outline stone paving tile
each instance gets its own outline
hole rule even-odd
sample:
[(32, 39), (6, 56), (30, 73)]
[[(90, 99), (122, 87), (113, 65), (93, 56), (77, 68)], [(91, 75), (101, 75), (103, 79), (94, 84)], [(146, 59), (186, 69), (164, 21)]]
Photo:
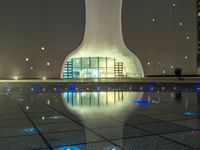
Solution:
[(50, 144), (54, 147), (60, 146), (63, 145), (74, 145), (87, 143), (91, 142), (104, 141), (104, 139), (102, 139), (102, 138), (87, 130), (79, 130), (75, 131), (67, 132), (53, 133), (49, 134), (45, 134), (45, 136)]
[(40, 137), (41, 136), (36, 135), (33, 135), (29, 136), (24, 136), (8, 138), (0, 138), (0, 149), (3, 150), (23, 150), (40, 149), (46, 149), (47, 147), (46, 145)]
[(99, 128), (108, 127), (119, 126), (123, 126), (123, 122), (122, 124), (121, 122), (109, 119), (104, 119), (106, 120), (96, 119), (98, 120), (91, 119), (93, 120), (88, 120), (84, 122), (82, 122), (86, 127), (91, 128)]
[(185, 150), (189, 148), (184, 146), (183, 145), (172, 142), (156, 136), (145, 136), (147, 137), (131, 138), (121, 140), (117, 140), (113, 141), (113, 142), (126, 150)]
[(132, 126), (126, 126), (122, 127), (114, 127), (106, 128), (94, 129), (93, 131), (102, 136), (110, 140), (119, 139), (133, 137), (139, 136), (143, 136), (150, 135), (150, 134), (139, 129), (131, 127)]
[(37, 125), (38, 129), (43, 133), (52, 133), (57, 132), (70, 131), (83, 129), (83, 127), (76, 123), (71, 122), (67, 122), (65, 123), (61, 123), (45, 124), (41, 124)]
[[(133, 124), (131, 125), (139, 124), (150, 123), (154, 122), (158, 122), (158, 120), (152, 118), (139, 115), (137, 116), (138, 115), (129, 117), (125, 120), (120, 120), (122, 121), (127, 124)], [(121, 118), (118, 119), (119, 121), (120, 119)]]
[(200, 119), (189, 119), (185, 120), (173, 121), (173, 123), (181, 125), (192, 128), (196, 129), (200, 129)]
[(31, 125), (30, 121), (27, 119), (16, 119), (14, 120), (1, 120), (0, 123), (0, 128), (3, 127), (7, 127), (22, 126), (26, 126)]
[(3, 137), (8, 137), (17, 136), (28, 135), (37, 134), (37, 130), (32, 126), (27, 126), (21, 127), (21, 126), (19, 127), (10, 127), (0, 128), (0, 138)]
[(161, 136), (166, 137), (175, 141), (188, 145), (194, 148), (200, 148), (200, 131), (194, 130), (194, 131), (178, 132), (177, 133), (165, 134), (161, 135)]
[(186, 116), (180, 113), (166, 113), (168, 114), (163, 114), (149, 115), (150, 117), (161, 120), (166, 121), (170, 121), (174, 120), (187, 119), (196, 117), (194, 116)]
[(155, 122), (157, 123), (152, 123), (146, 124), (134, 125), (137, 126), (139, 128), (144, 129), (146, 131), (153, 132), (151, 133), (158, 134), (172, 132), (183, 131), (192, 130), (189, 128), (185, 127), (175, 124), (167, 122)]
[(20, 113), (18, 114), (8, 114), (0, 115), (0, 120), (11, 120), (14, 119), (12, 120), (17, 119), (26, 119), (26, 117), (24, 113)]

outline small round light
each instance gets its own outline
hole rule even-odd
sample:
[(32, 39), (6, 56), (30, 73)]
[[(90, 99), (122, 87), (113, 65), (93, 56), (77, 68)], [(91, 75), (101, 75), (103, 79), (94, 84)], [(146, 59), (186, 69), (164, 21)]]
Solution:
[(44, 51), (45, 49), (45, 47), (41, 47), (41, 50)]
[(150, 65), (152, 63), (148, 62), (147, 65)]
[(189, 40), (190, 38), (191, 37), (187, 36), (186, 39)]
[(175, 5), (177, 4), (173, 3), (173, 7), (177, 6)]
[(182, 26), (183, 24), (184, 23), (180, 22), (179, 25)]
[(172, 70), (174, 67), (174, 66), (170, 66)]
[(46, 80), (46, 77), (44, 76), (41, 78), (44, 80)]
[(185, 56), (186, 61), (188, 58), (188, 56)]
[(29, 59), (28, 56), (26, 59), (25, 57), (25, 61), (27, 61), (28, 63)]
[(47, 62), (46, 65), (49, 66), (50, 66), (50, 62)]
[(166, 72), (164, 69), (162, 73), (165, 74)]
[(30, 70), (33, 70), (35, 68), (32, 66), (31, 65)]
[(29, 106), (26, 106), (26, 110), (29, 110)]
[(155, 18), (152, 18), (152, 21), (155, 22)]

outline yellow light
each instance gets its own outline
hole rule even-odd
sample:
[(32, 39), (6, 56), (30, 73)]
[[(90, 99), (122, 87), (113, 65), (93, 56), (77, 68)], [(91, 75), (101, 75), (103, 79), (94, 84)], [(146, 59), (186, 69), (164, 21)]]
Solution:
[(49, 66), (50, 66), (50, 62), (47, 62), (46, 65)]
[(41, 50), (44, 51), (45, 49), (45, 47), (41, 47)]
[(44, 75), (42, 79), (45, 80), (46, 80), (46, 77)]
[(33, 70), (34, 68), (35, 67), (30, 67), (30, 70)]
[(18, 80), (18, 76), (16, 76), (15, 75), (14, 80)]
[(30, 61), (29, 60), (28, 56), (27, 58), (25, 58), (26, 61)]
[(29, 110), (29, 106), (26, 106), (26, 110)]
[(48, 98), (47, 104), (50, 105), (50, 100)]

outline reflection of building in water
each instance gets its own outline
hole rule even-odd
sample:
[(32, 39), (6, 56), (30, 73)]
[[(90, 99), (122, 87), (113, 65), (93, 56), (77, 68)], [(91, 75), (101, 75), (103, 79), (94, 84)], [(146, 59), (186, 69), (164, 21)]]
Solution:
[(127, 48), (123, 40), (121, 22), (121, 18), (122, 0), (85, 0), (86, 10), (86, 18), (85, 33), (82, 44), (78, 49), (74, 51), (65, 58), (61, 71), (61, 78), (102, 78), (132, 77), (143, 77), (144, 75), (142, 66), (139, 59)]
[(107, 106), (118, 105), (119, 103), (123, 103), (124, 98), (124, 94), (126, 94), (126, 92), (120, 91), (112, 92), (108, 92), (108, 91), (106, 92), (64, 92), (63, 95), (64, 98), (67, 102), (68, 106), (70, 105), (71, 107), (76, 106), (76, 107), (79, 106), (84, 107), (82, 106), (88, 107), (86, 106), (95, 107)]
[(63, 101), (66, 107), (69, 108), (72, 112), (77, 113), (79, 114), (81, 111), (81, 114), (85, 113), (87, 115), (83, 117), (85, 117), (88, 115), (92, 115), (96, 114), (101, 115), (111, 115), (112, 113), (117, 114), (121, 111), (125, 111), (132, 110), (137, 106), (132, 103), (132, 102), (141, 98), (143, 94), (142, 92), (136, 92), (118, 91), (101, 91), (97, 92), (66, 92), (62, 93), (62, 95)]
[[(66, 92), (62, 93), (63, 102), (64, 104), (67, 108), (71, 112), (78, 117), (79, 117), (82, 122), (82, 123), (86, 128), (103, 127), (107, 127), (112, 126), (116, 124), (120, 125), (117, 130), (117, 134), (120, 139), (123, 135), (123, 123), (126, 119), (127, 115), (131, 112), (134, 111), (137, 106), (132, 103), (132, 101), (139, 99), (143, 96), (143, 93), (134, 92), (118, 91), (102, 91), (97, 92)], [(86, 131), (86, 141), (87, 141), (89, 137), (90, 139), (92, 135), (87, 133), (88, 130), (84, 130)], [(120, 119), (121, 123), (116, 121), (110, 118), (113, 118)]]

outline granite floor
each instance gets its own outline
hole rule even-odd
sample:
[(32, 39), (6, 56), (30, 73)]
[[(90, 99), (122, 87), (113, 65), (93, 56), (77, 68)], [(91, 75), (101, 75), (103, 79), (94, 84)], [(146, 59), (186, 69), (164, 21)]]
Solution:
[(47, 91), (37, 92), (33, 90), (27, 93), (19, 90), (14, 92), (11, 89), (6, 92), (1, 93), (0, 98), (0, 149), (5, 150), (34, 150), (38, 149), (43, 150), (49, 149), (62, 150), (147, 150), (200, 150), (200, 96), (199, 92), (158, 92), (141, 92), (113, 91), (81, 92), (70, 91), (62, 92), (53, 92)]

